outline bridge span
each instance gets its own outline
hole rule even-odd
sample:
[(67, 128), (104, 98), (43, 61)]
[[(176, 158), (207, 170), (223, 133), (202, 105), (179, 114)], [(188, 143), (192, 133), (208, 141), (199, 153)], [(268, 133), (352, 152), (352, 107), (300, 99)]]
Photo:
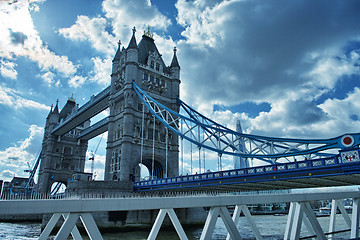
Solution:
[(320, 158), (308, 160), (253, 167), (244, 169), (236, 169), (214, 172), (208, 172), (200, 174), (180, 176), (176, 177), (143, 181), (134, 182), (134, 191), (204, 191), (208, 190), (227, 191), (268, 190), (281, 189), (321, 187), (356, 185), (360, 183), (360, 169), (359, 148), (339, 151), (341, 152), (334, 157)]
[[(315, 188), (274, 191), (218, 193), (182, 193), (152, 194), (145, 195), (137, 194), (98, 196), (90, 194), (79, 196), (63, 196), (57, 199), (39, 198), (34, 196), (30, 199), (0, 199), (0, 214), (5, 215), (48, 213), (53, 214), (47, 225), (38, 239), (47, 239), (56, 224), (62, 216), (65, 220), (56, 235), (55, 239), (66, 239), (71, 233), (74, 239), (82, 239), (75, 223), (80, 219), (90, 239), (103, 239), (91, 213), (106, 211), (125, 211), (159, 209), (159, 212), (147, 239), (156, 239), (161, 226), (166, 215), (168, 215), (180, 239), (188, 239), (186, 234), (174, 210), (178, 208), (189, 208), (206, 207), (210, 208), (200, 239), (211, 239), (215, 224), (219, 216), (223, 221), (229, 234), (227, 239), (241, 239), (238, 223), (241, 211), (250, 225), (256, 239), (263, 239), (260, 230), (256, 225), (246, 205), (253, 204), (280, 203), (286, 202), (290, 203), (284, 239), (298, 239), (302, 237), (301, 228), (303, 222), (311, 233), (319, 239), (325, 239), (328, 234), (319, 223), (313, 210), (310, 205), (311, 200), (332, 200), (332, 206), (329, 229), (330, 234), (340, 230), (335, 228), (336, 214), (338, 208), (350, 231), (350, 238), (359, 237), (360, 195), (359, 186), (345, 187)], [(339, 199), (353, 198), (353, 206), (351, 219)], [(227, 206), (236, 206), (232, 218)]]

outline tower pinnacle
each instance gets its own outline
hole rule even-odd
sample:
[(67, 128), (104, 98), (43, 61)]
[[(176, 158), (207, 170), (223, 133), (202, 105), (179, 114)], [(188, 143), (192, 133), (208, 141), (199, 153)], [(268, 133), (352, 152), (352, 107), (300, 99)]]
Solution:
[(144, 31), (144, 35), (152, 39), (153, 39), (153, 34), (151, 34), (150, 30), (150, 26), (148, 26), (148, 30), (146, 31)]
[(128, 49), (133, 48), (138, 48), (136, 41), (135, 34), (136, 30), (135, 25), (132, 30), (133, 32), (133, 34), (128, 46)]

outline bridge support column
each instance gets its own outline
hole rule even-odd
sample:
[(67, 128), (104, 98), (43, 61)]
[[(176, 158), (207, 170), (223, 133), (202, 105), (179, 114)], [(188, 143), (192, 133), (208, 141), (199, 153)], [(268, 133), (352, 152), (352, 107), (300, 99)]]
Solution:
[(354, 198), (353, 201), (352, 219), (351, 228), (351, 232), (350, 237), (353, 238), (358, 238), (359, 236), (359, 223), (360, 205), (360, 198)]
[[(39, 240), (46, 240), (55, 226), (61, 216), (62, 216), (64, 220), (66, 220), (69, 214), (54, 213), (50, 219), (48, 223), (45, 228), (41, 234), (39, 238)], [(78, 230), (76, 226), (76, 224), (71, 231), (72, 236), (74, 240), (82, 239), (81, 235)]]
[(90, 213), (64, 213), (66, 214), (58, 213), (54, 213), (43, 231), (40, 236), (38, 240), (46, 240), (55, 226), (61, 216), (65, 220), (55, 238), (55, 240), (67, 239), (71, 232), (71, 234), (74, 240), (82, 240), (81, 235), (77, 228), (76, 223), (79, 217), (90, 239), (97, 239), (101, 240), (103, 239), (93, 218)]
[(284, 236), (284, 240), (289, 240), (287, 239), (295, 240), (299, 239), (300, 235), (301, 227), (303, 221), (311, 234), (315, 234), (318, 239), (324, 240), (326, 239), (325, 234), (322, 229), (311, 207), (309, 202), (292, 202), (290, 206), (289, 214), (288, 218), (285, 232)]
[[(243, 213), (253, 232), (257, 240), (263, 240), (263, 239), (251, 215), (249, 210), (246, 205), (236, 205), (235, 208), (232, 219), (233, 219), (235, 226), (238, 224), (241, 212), (243, 212)], [(230, 234), (228, 234), (226, 239), (228, 240), (232, 239), (230, 237)]]
[[(349, 216), (346, 210), (339, 200), (332, 199), (332, 203), (329, 227), (329, 233), (335, 232), (336, 220), (336, 215), (337, 209), (339, 209), (348, 227), (351, 228), (351, 221)], [(333, 235), (331, 234), (329, 235), (329, 239), (332, 239)]]
[(208, 217), (207, 217), (203, 231), (201, 235), (200, 240), (203, 240), (212, 239), (212, 235), (215, 227), (216, 222), (219, 216), (220, 216), (224, 223), (231, 238), (235, 240), (242, 239), (238, 230), (233, 220), (230, 215), (229, 210), (225, 207), (212, 207), (209, 211)]
[(166, 215), (167, 213), (173, 225), (174, 226), (177, 233), (181, 240), (188, 240), (188, 239), (185, 233), (177, 216), (174, 210), (175, 209), (160, 209), (154, 224), (148, 237), (148, 240), (155, 240)]

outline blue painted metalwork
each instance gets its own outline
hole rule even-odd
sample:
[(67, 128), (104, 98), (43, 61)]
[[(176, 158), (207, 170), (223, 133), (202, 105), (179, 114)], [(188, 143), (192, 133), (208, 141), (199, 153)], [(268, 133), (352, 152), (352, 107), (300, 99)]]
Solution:
[[(333, 157), (321, 158), (296, 162), (285, 163), (255, 167), (243, 169), (237, 169), (199, 174), (174, 177), (144, 181), (135, 182), (134, 187), (134, 191), (143, 191), (164, 190), (215, 186), (233, 184), (240, 184), (271, 181), (282, 180), (292, 180), (300, 178), (311, 178), (327, 176), (360, 173), (360, 167), (359, 148), (339, 151), (339, 154)], [(350, 156), (356, 156), (350, 160), (345, 156)]]
[[(220, 156), (224, 154), (258, 159), (273, 164), (280, 159), (286, 159), (291, 156), (300, 156), (309, 160), (314, 156), (325, 156), (330, 157), (335, 156), (335, 153), (328, 152), (328, 150), (338, 149), (346, 149), (358, 146), (360, 142), (360, 133), (348, 134), (333, 138), (327, 139), (309, 139), (279, 138), (262, 136), (249, 134), (239, 133), (217, 123), (198, 112), (179, 99), (178, 100), (179, 105), (188, 115), (186, 116), (170, 109), (158, 102), (133, 82), (133, 87), (143, 103), (157, 119), (163, 123), (168, 128), (184, 139), (189, 141), (196, 145), (199, 149), (203, 147), (212, 151), (217, 152)], [(244, 141), (245, 149), (239, 149), (237, 142), (240, 140)]]
[(41, 149), (36, 161), (33, 168), (30, 172), (30, 175), (25, 185), (25, 187), (29, 192), (29, 189), (33, 187), (35, 174), (39, 165), (41, 160), (42, 150), (43, 149)]

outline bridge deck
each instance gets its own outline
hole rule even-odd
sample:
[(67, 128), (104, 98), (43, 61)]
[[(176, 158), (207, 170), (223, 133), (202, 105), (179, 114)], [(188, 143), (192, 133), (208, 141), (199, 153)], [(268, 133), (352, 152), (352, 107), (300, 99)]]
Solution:
[[(287, 163), (252, 168), (231, 170), (176, 177), (145, 181), (135, 182), (133, 191), (201, 191), (205, 190), (226, 191), (267, 190), (280, 189), (321, 187), (355, 185), (360, 184), (360, 161), (345, 161), (340, 157), (342, 156), (338, 155), (334, 157)], [(351, 151), (358, 153), (359, 149), (352, 149)]]
[[(92, 196), (91, 194), (79, 196), (66, 196), (60, 199), (33, 199), (11, 200), (0, 200), (0, 215), (47, 213), (54, 213), (75, 212), (79, 213), (86, 212), (111, 211), (119, 211), (142, 210), (174, 208), (189, 208), (215, 206), (223, 205), (228, 206), (243, 204), (255, 204), (278, 203), (285, 202), (336, 199), (343, 199), (345, 195), (349, 198), (360, 198), (359, 186), (353, 186), (344, 188), (332, 187), (326, 189), (310, 188), (304, 190), (292, 189), (294, 190), (254, 192), (245, 192), (223, 193), (212, 194), (202, 193), (181, 193), (159, 196), (150, 194), (141, 196), (136, 194), (120, 195), (108, 195)], [(206, 201), (203, 200), (206, 196)]]

